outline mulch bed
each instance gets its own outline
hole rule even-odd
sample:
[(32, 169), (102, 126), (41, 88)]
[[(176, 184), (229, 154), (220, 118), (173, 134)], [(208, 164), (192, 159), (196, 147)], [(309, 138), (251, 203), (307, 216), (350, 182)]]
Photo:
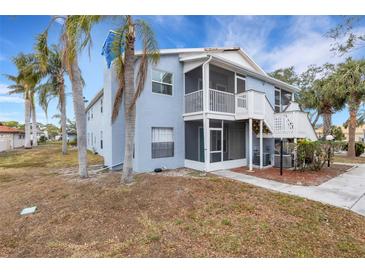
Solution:
[(349, 170), (352, 166), (348, 165), (332, 164), (331, 167), (324, 167), (319, 171), (309, 171), (311, 170), (304, 171), (285, 169), (283, 169), (283, 176), (280, 175), (280, 169), (272, 167), (268, 168), (261, 169), (254, 169), (253, 172), (248, 170), (248, 167), (243, 167), (232, 169), (233, 171), (250, 175), (262, 178), (276, 181), (294, 185), (315, 186), (319, 185), (331, 179), (344, 173)]

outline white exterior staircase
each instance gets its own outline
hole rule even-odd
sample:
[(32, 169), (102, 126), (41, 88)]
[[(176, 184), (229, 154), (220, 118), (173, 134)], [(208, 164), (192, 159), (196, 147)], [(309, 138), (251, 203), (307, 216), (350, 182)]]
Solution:
[(291, 102), (284, 112), (275, 113), (274, 109), (266, 97), (265, 93), (253, 90), (249, 90), (247, 91), (236, 95), (236, 120), (247, 119), (256, 119), (263, 120), (268, 129), (270, 130), (271, 134), (267, 134), (263, 137), (280, 138), (306, 138), (312, 140), (317, 140), (317, 137), (306, 112), (301, 111), (298, 104), (294, 102)]

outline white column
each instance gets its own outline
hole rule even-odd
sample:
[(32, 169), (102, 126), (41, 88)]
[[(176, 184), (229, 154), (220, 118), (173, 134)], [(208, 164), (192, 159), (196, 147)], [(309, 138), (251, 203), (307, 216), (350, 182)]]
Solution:
[(260, 169), (264, 168), (263, 167), (263, 120), (260, 120), (260, 137), (259, 135), (260, 139)]
[(221, 133), (221, 162), (223, 162), (223, 154), (224, 150), (223, 147), (224, 141), (223, 143), (224, 134), (223, 129), (224, 131), (224, 122), (225, 121), (221, 120), (221, 130), (222, 128)]
[(252, 145), (253, 147), (252, 140), (252, 119), (249, 119), (249, 170), (252, 171), (253, 169), (252, 163), (253, 153), (253, 149)]
[(210, 135), (209, 124), (209, 120), (207, 117), (207, 113), (209, 110), (209, 64), (208, 62), (203, 64), (202, 72), (203, 74), (203, 119), (204, 137), (204, 141), (205, 163), (205, 171), (209, 171), (210, 161)]
[(207, 115), (203, 115), (203, 123), (204, 141), (204, 149), (205, 171), (207, 171), (209, 170), (210, 158), (210, 138), (209, 123), (209, 119), (205, 118), (206, 116)]

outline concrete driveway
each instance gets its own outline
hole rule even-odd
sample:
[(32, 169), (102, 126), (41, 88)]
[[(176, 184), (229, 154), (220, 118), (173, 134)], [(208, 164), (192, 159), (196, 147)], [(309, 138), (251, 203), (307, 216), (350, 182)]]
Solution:
[(256, 177), (240, 173), (234, 172), (230, 170), (222, 170), (213, 172), (213, 174), (223, 177), (240, 181), (241, 182), (288, 194), (295, 195), (346, 209), (353, 211), (361, 215), (365, 216), (365, 164), (357, 165), (353, 168), (345, 173), (326, 182), (318, 186), (296, 186)]

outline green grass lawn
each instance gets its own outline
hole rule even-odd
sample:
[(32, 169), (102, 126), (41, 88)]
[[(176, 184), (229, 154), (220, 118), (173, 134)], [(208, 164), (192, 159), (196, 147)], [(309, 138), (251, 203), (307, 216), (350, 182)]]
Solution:
[[(77, 175), (77, 155), (75, 150), (62, 157), (59, 145), (45, 145), (36, 149), (15, 151), (0, 155), (0, 257), (7, 257), (365, 257), (365, 218), (352, 212), (296, 197), (272, 192), (259, 188), (209, 175), (204, 178), (198, 171), (175, 177), (149, 173), (137, 175), (135, 184), (128, 186), (120, 185), (120, 172), (90, 173), (89, 179), (79, 179)], [(20, 217), (19, 212), (23, 207), (37, 205), (38, 209), (34, 215)], [(102, 162), (99, 156), (89, 154), (90, 163), (97, 164)]]

